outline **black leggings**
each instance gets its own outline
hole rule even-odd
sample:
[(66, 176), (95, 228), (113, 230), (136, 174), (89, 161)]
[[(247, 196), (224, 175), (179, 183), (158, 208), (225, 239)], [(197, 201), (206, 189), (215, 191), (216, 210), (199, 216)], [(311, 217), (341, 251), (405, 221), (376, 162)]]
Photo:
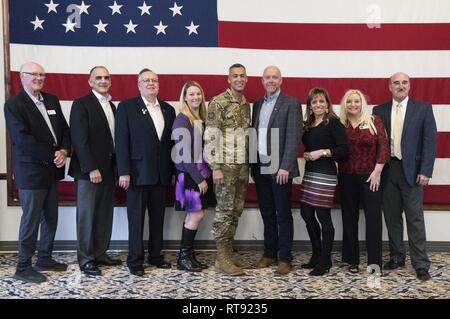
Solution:
[(323, 232), (330, 232), (330, 231), (334, 232), (334, 228), (331, 217), (331, 208), (324, 208), (314, 207), (307, 204), (301, 203), (301, 215), (305, 222), (307, 226), (309, 225), (318, 227), (318, 222), (314, 214), (317, 213), (317, 217), (319, 220)]

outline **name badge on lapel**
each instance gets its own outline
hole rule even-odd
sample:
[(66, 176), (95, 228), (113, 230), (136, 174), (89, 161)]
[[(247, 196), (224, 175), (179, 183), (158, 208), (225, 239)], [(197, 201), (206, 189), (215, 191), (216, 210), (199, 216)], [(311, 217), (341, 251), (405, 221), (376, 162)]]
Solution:
[(56, 111), (54, 110), (47, 110), (47, 114), (50, 115), (56, 115)]

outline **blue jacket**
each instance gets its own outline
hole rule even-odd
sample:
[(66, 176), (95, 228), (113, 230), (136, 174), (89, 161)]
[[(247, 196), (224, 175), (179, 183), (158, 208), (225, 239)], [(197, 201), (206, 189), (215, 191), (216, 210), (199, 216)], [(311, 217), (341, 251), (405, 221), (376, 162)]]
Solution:
[[(429, 104), (409, 98), (406, 111), (403, 128), (401, 145), (402, 153), (402, 162), (403, 170), (407, 183), (412, 187), (416, 185), (417, 174), (419, 174), (431, 177), (432, 175), (436, 153), (437, 131), (436, 124), (431, 104)], [(390, 102), (374, 107), (373, 114), (379, 116), (382, 120), (385, 126), (389, 137), (391, 133), (391, 120), (392, 100)]]

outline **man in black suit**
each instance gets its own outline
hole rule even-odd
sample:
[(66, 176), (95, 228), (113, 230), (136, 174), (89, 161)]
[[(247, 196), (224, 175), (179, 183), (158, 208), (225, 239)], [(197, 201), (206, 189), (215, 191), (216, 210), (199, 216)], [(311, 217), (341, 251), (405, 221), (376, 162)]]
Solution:
[(112, 229), (113, 215), (113, 198), (116, 175), (114, 138), (115, 112), (115, 107), (108, 92), (111, 85), (111, 80), (109, 72), (104, 66), (97, 66), (91, 69), (88, 82), (92, 89), (89, 94), (74, 101), (71, 109), (70, 120), (71, 139), (74, 147), (69, 169), (69, 174), (75, 178), (77, 189), (77, 234), (78, 244), (77, 255), (81, 271), (90, 275), (102, 275), (98, 265), (117, 265), (122, 264), (120, 260), (110, 258), (106, 253), (109, 246)]
[(382, 120), (390, 137), (391, 157), (389, 165), (385, 165), (386, 185), (383, 191), (383, 210), (389, 237), (390, 260), (384, 265), (384, 269), (390, 270), (405, 266), (405, 257), (406, 253), (403, 238), (403, 211), (405, 212), (411, 261), (419, 280), (424, 281), (431, 279), (429, 272), (430, 262), (426, 250), (426, 234), (423, 207), (423, 186), (427, 186), (432, 175), (436, 152), (437, 129), (432, 107), (430, 104), (409, 98), (410, 78), (406, 73), (398, 72), (391, 76), (389, 80), (389, 89), (392, 94), (392, 100), (384, 104), (374, 107), (373, 114), (379, 116)]
[(143, 233), (145, 214), (146, 209), (148, 209), (149, 222), (148, 263), (159, 268), (171, 268), (170, 263), (166, 262), (161, 252), (163, 240), (163, 232), (166, 190), (174, 181), (174, 167), (171, 157), (171, 150), (174, 144), (171, 138), (171, 130), (175, 115), (175, 110), (171, 105), (158, 99), (159, 85), (158, 75), (149, 69), (143, 69), (138, 76), (138, 85), (140, 96), (121, 102), (118, 107), (116, 119), (116, 149), (119, 180), (119, 186), (127, 190), (127, 210), (129, 229), (129, 251), (127, 263), (131, 273), (138, 276), (144, 276), (144, 256)]
[[(64, 178), (66, 158), (71, 148), (69, 128), (61, 110), (61, 106), (57, 97), (47, 93), (41, 92), (46, 75), (42, 66), (33, 62), (28, 62), (20, 67), (20, 77), (23, 89), (17, 96), (12, 97), (6, 102), (4, 110), (6, 125), (10, 135), (12, 146), (14, 179), (19, 191), (20, 202), (23, 212), (20, 224), (18, 247), (19, 251), (18, 262), (14, 278), (24, 281), (37, 283), (45, 281), (46, 277), (37, 271), (63, 271), (67, 270), (67, 265), (56, 261), (51, 257), (58, 218), (58, 201), (57, 182)], [(32, 268), (32, 259), (35, 249), (40, 225), (40, 238), (36, 265)]]
[(252, 175), (254, 179), (261, 213), (264, 225), (264, 254), (257, 263), (257, 267), (262, 268), (270, 266), (278, 260), (277, 274), (288, 274), (291, 269), (293, 237), (293, 221), (291, 203), (292, 178), (299, 176), (297, 157), (301, 141), (302, 121), (301, 105), (297, 100), (281, 92), (282, 77), (279, 68), (275, 66), (267, 66), (264, 71), (262, 78), (262, 83), (266, 92), (265, 96), (253, 105), (252, 127), (257, 131), (257, 163), (252, 164)]

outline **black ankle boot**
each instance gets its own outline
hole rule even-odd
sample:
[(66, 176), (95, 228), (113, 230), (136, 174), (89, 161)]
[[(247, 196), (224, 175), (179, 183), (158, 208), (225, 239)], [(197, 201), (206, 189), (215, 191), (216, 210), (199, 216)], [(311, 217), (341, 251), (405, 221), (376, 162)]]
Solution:
[(192, 272), (200, 272), (202, 269), (196, 266), (193, 261), (191, 257), (192, 253), (192, 248), (181, 248), (179, 254), (177, 261), (177, 269)]
[(192, 260), (196, 266), (202, 269), (207, 269), (208, 267), (209, 266), (205, 263), (200, 262), (196, 257), (196, 254), (194, 249), (192, 249), (192, 254), (191, 258)]
[(313, 253), (308, 263), (305, 264), (301, 264), (301, 268), (306, 269), (312, 269), (318, 264), (320, 256), (320, 254)]
[[(196, 258), (195, 253), (193, 247), (194, 241), (197, 231), (195, 230), (187, 229), (183, 224), (180, 253), (179, 256), (180, 263), (177, 262), (179, 269), (184, 269), (190, 271), (200, 271), (207, 268), (207, 266), (199, 262)], [(184, 257), (189, 259), (189, 268), (199, 269), (197, 270), (193, 270), (185, 269), (185, 265), (180, 265), (182, 257), (187, 251), (188, 255)]]
[(207, 269), (208, 267), (208, 265), (199, 261), (196, 256), (196, 254), (194, 248), (194, 241), (197, 231), (198, 230), (191, 230), (184, 228), (185, 229), (186, 229), (189, 234), (188, 233), (188, 237), (191, 236), (192, 236), (192, 254), (191, 258), (196, 266), (202, 269)]
[(312, 248), (312, 255), (309, 262), (301, 265), (301, 268), (307, 269), (311, 269), (315, 267), (319, 262), (320, 257), (322, 249), (322, 245), (321, 234), (320, 226), (317, 224), (309, 224), (307, 225), (306, 225), (309, 237), (311, 242)]
[(309, 274), (311, 276), (321, 276), (327, 273), (329, 273), (330, 266), (329, 265), (325, 265), (318, 263), (314, 268)]

